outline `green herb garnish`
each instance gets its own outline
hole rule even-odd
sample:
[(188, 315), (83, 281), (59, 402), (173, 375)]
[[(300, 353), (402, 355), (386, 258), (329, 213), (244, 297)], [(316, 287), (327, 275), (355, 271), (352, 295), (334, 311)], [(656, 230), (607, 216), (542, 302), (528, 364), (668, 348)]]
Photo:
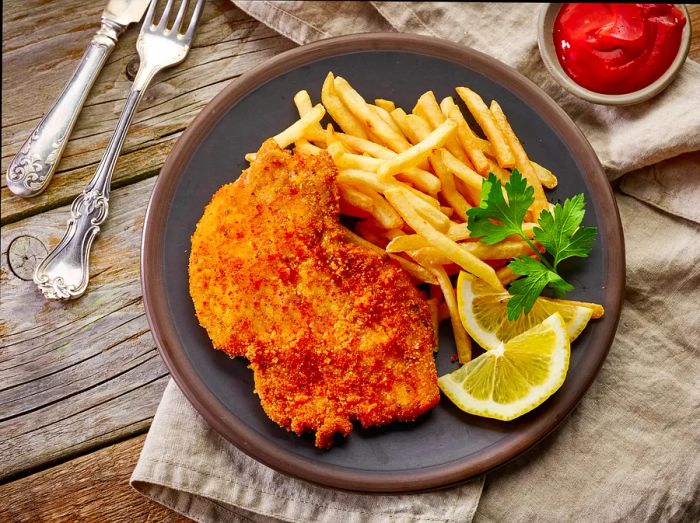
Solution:
[[(508, 290), (512, 296), (507, 307), (509, 320), (515, 320), (523, 313), (527, 314), (532, 308), (537, 298), (547, 286), (559, 297), (575, 288), (558, 274), (558, 267), (561, 261), (571, 257), (587, 257), (597, 232), (596, 228), (580, 226), (585, 214), (585, 200), (583, 194), (579, 194), (561, 204), (556, 204), (552, 213), (544, 209), (539, 216), (538, 225), (534, 230), (534, 240), (544, 247), (552, 260), (541, 254), (539, 260), (523, 255), (511, 261), (508, 266), (515, 273), (523, 276), (512, 283)], [(509, 180), (504, 186), (507, 202), (499, 179), (492, 172), (482, 183), (480, 206), (467, 210), (468, 228), (472, 236), (487, 244), (495, 244), (514, 234), (523, 238), (535, 252), (540, 251), (523, 231), (522, 224), (528, 209), (534, 201), (534, 190), (526, 181), (517, 169), (513, 169)]]

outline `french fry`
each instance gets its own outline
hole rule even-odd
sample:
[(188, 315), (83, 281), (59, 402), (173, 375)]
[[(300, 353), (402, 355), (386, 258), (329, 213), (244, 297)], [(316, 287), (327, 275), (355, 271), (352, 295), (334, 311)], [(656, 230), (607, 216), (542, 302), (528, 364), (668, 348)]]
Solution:
[(396, 108), (395, 104), (393, 101), (385, 99), (375, 99), (374, 102), (375, 105), (380, 107), (390, 113), (392, 111)]
[(273, 139), (281, 148), (284, 148), (303, 137), (306, 129), (316, 124), (318, 124), (325, 114), (325, 109), (322, 104), (317, 104), (312, 110), (308, 112), (297, 121), (286, 129), (274, 136)]
[(356, 118), (370, 131), (382, 140), (385, 145), (396, 152), (400, 152), (408, 149), (410, 145), (404, 136), (396, 132), (379, 116), (373, 111), (358, 92), (342, 77), (337, 77), (334, 81), (335, 89), (339, 97)]
[(310, 143), (306, 139), (301, 139), (298, 141), (294, 142), (295, 146), (295, 151), (300, 152), (304, 154), (315, 155), (320, 154), (324, 150)]
[(388, 252), (396, 253), (410, 251), (424, 248), (429, 246), (429, 245), (425, 238), (417, 234), (408, 234), (406, 235), (398, 236), (390, 241), (387, 245), (385, 249)]
[(464, 102), (472, 115), (490, 141), (493, 147), (499, 166), (506, 168), (512, 168), (515, 164), (515, 159), (511, 150), (502, 132), (497, 124), (488, 108), (480, 96), (472, 90), (465, 87), (457, 87), (456, 90), (459, 96)]
[(447, 236), (454, 241), (458, 241), (470, 239), (470, 232), (468, 229), (467, 223), (459, 223), (451, 222), (449, 230), (447, 232)]
[[(342, 154), (339, 154), (337, 160), (335, 155), (331, 152), (337, 167), (340, 169), (357, 169), (372, 172), (376, 172), (379, 167), (383, 162), (382, 160), (368, 156), (345, 152), (341, 143), (337, 142), (334, 146), (336, 145), (343, 149)], [(330, 153), (331, 146), (329, 146), (328, 148)]]
[(474, 256), (482, 260), (497, 260), (510, 259), (522, 255), (530, 255), (534, 253), (532, 249), (524, 240), (505, 240), (496, 244), (489, 245), (479, 242), (468, 242), (459, 245)]
[(467, 198), (469, 202), (472, 206), (479, 206), (480, 202), (481, 190), (476, 190), (472, 187), (466, 184), (464, 181), (457, 177), (455, 177), (455, 183), (457, 187), (459, 192)]
[(398, 134), (404, 136), (401, 130), (394, 121), (388, 111), (383, 108), (376, 105), (368, 104), (371, 110), (372, 110), (388, 125)]
[[(396, 255), (388, 254), (391, 258), (399, 263), (403, 269), (411, 275), (415, 280), (437, 286), (438, 282), (434, 274), (418, 264)], [(363, 246), (381, 255), (387, 254), (384, 250), (346, 228), (345, 231), (346, 237), (355, 244)]]
[[(414, 167), (396, 175), (398, 179), (411, 183), (423, 191), (430, 194), (436, 194), (440, 189), (440, 180), (430, 172)], [(358, 169), (367, 171), (376, 172), (384, 162), (380, 159), (367, 156), (344, 152), (338, 159), (334, 158), (337, 167), (347, 169)]]
[(538, 299), (544, 299), (542, 300), (558, 303), (569, 305), (578, 306), (589, 308), (593, 310), (592, 318), (596, 319), (602, 317), (605, 311), (603, 306), (597, 303), (583, 302), (571, 300), (560, 299), (541, 297)]
[(511, 283), (520, 277), (520, 275), (516, 274), (507, 266), (500, 268), (496, 272), (497, 276), (503, 285), (507, 285)]
[[(304, 115), (313, 109), (313, 105), (310, 98), (309, 93), (305, 90), (301, 90), (295, 94), (294, 99), (293, 99), (299, 113), (300, 117)], [(320, 130), (320, 124), (319, 127)]]
[(510, 171), (503, 168), (498, 165), (497, 161), (489, 157), (487, 160), (489, 164), (489, 172), (493, 172), (498, 178), (502, 184), (504, 184), (509, 181), (511, 173)]
[(499, 104), (495, 100), (491, 102), (490, 111), (493, 116), (495, 121), (503, 134), (509, 146), (515, 157), (515, 165), (527, 181), (534, 189), (534, 201), (530, 209), (536, 222), (541, 211), (547, 208), (548, 203), (541, 184), (520, 141), (514, 132), (503, 111)]
[[(527, 243), (521, 240), (505, 240), (497, 244), (491, 245), (484, 244), (480, 242), (470, 242), (458, 244), (460, 248), (481, 260), (489, 260), (510, 259), (518, 256), (522, 254), (529, 255), (534, 253)], [(386, 247), (387, 252), (391, 252), (395, 253), (411, 251), (421, 249), (435, 249), (430, 251), (424, 251), (425, 254), (432, 256), (431, 262), (435, 263), (446, 264), (446, 258), (423, 237), (417, 234), (410, 234), (392, 239)]]
[(397, 154), (390, 149), (381, 145), (366, 139), (343, 133), (336, 133), (336, 136), (339, 140), (344, 145), (356, 151), (361, 154), (366, 154), (374, 158), (387, 159), (391, 158)]
[(391, 188), (391, 184), (380, 180), (376, 174), (374, 173), (357, 169), (341, 169), (336, 177), (336, 182), (352, 186), (361, 190), (367, 188), (381, 193), (390, 188)]
[(474, 191), (472, 194), (480, 195), (482, 185), (484, 178), (477, 173), (451, 154), (448, 150), (442, 150), (440, 153), (445, 166), (450, 172), (460, 179)]
[[(334, 132), (334, 137), (343, 144), (344, 147), (376, 159), (390, 159), (397, 155), (395, 152), (379, 144), (367, 140), (343, 133)], [(425, 170), (419, 165), (418, 167), (409, 169), (397, 175), (401, 178), (413, 184), (420, 189), (432, 195), (436, 194), (440, 189), (440, 182), (438, 178), (430, 172)], [(315, 141), (326, 141), (325, 131), (320, 132), (309, 130), (307, 133), (308, 139)]]
[(450, 135), (456, 130), (456, 124), (451, 120), (447, 120), (437, 128), (422, 141), (412, 146), (388, 160), (382, 165), (378, 171), (380, 176), (385, 176), (401, 172), (411, 167), (414, 167), (423, 160), (427, 159), (434, 150), (442, 146)]
[[(294, 102), (301, 117), (313, 110), (313, 105), (307, 90), (301, 90), (294, 95)], [(321, 149), (314, 145), (309, 143), (304, 135), (294, 142), (295, 150), (303, 153), (315, 155), (320, 153)], [(315, 125), (318, 130), (322, 129), (319, 123)]]
[(452, 261), (468, 272), (480, 278), (494, 287), (502, 290), (503, 286), (496, 276), (494, 269), (464, 250), (455, 242), (435, 228), (414, 210), (402, 191), (392, 188), (384, 192), (387, 199), (411, 228), (426, 239)]
[(373, 204), (371, 214), (384, 229), (399, 228), (403, 226), (403, 220), (401, 217), (385, 199), (377, 192), (367, 188), (362, 191), (371, 198)]
[[(401, 108), (397, 108), (390, 113), (394, 121), (399, 127), (412, 145), (414, 145), (421, 141), (421, 139), (417, 137), (411, 125), (409, 125), (406, 113)], [(423, 160), (418, 165), (419, 168), (424, 169), (430, 169), (431, 167), (427, 160)], [(426, 137), (430, 133), (431, 129), (427, 127)]]
[[(441, 158), (439, 150), (434, 150), (430, 154), (430, 162), (441, 183), (441, 192), (449, 205), (452, 206), (463, 221), (466, 215), (466, 211), (471, 207), (464, 197), (457, 190), (454, 179), (445, 167)], [(428, 123), (422, 117), (412, 114), (401, 118), (412, 136), (424, 143), (431, 134), (430, 127)]]
[(334, 162), (339, 169), (344, 161), (345, 161), (346, 153), (344, 148), (341, 143), (337, 142), (333, 142), (325, 149), (331, 156)]
[(441, 192), (448, 204), (456, 211), (460, 221), (466, 220), (466, 215), (467, 211), (471, 206), (464, 197), (457, 189), (455, 184), (455, 180), (449, 170), (445, 165), (440, 152), (451, 154), (446, 149), (442, 149), (433, 153), (429, 159), (441, 183), (442, 187)]
[(428, 194), (426, 194), (407, 184), (402, 184), (403, 188), (411, 193), (437, 209), (441, 208), (440, 207), (440, 202), (434, 197)]
[(246, 153), (244, 157), (247, 162), (251, 163), (256, 160), (257, 154), (255, 153)]
[(399, 236), (403, 236), (407, 234), (406, 233), (400, 229), (389, 229), (384, 231), (384, 233), (385, 237), (389, 240), (393, 239)]
[(342, 184), (337, 184), (341, 199), (352, 206), (362, 210), (369, 214), (373, 212), (374, 208), (373, 199), (363, 192), (358, 190), (353, 187)]
[[(336, 132), (333, 137), (341, 142), (343, 146), (357, 153), (368, 155), (374, 158), (387, 159), (391, 158), (397, 154), (390, 149), (372, 141), (345, 133)], [(306, 135), (309, 140), (316, 141), (321, 141), (325, 142), (327, 138), (325, 131), (317, 131), (309, 129)]]
[[(386, 182), (380, 179), (375, 173), (354, 169), (341, 169), (336, 177), (336, 182), (351, 186), (364, 192), (373, 191), (383, 193), (392, 188), (405, 192), (405, 196), (420, 213), (423, 217), (439, 230), (448, 230), (450, 220), (436, 208), (410, 192), (397, 181)], [(402, 223), (395, 226), (400, 227)], [(384, 227), (388, 229), (393, 227)]]
[(396, 187), (394, 190), (401, 190), (405, 199), (419, 215), (438, 231), (445, 232), (449, 229), (451, 220), (441, 212), (439, 208), (435, 208), (413, 194), (400, 187)]
[(458, 359), (460, 363), (464, 364), (471, 360), (471, 341), (461, 321), (459, 314), (459, 310), (453, 286), (443, 267), (433, 266), (430, 269), (437, 279), (443, 294), (449, 311), (455, 339)]
[(531, 160), (530, 162), (541, 184), (548, 189), (552, 189), (556, 187), (558, 183), (556, 176), (550, 171), (544, 167), (535, 162)]
[(431, 196), (435, 196), (440, 190), (442, 186), (440, 179), (430, 172), (416, 167), (414, 167), (395, 174), (396, 179), (413, 184), (417, 188)]
[(329, 114), (342, 130), (346, 133), (364, 139), (368, 137), (362, 125), (353, 114), (343, 103), (336, 93), (334, 83), (334, 77), (333, 73), (329, 72), (322, 87), (321, 96), (321, 101), (326, 108)]
[(449, 218), (450, 218), (454, 215), (455, 209), (451, 207), (444, 206), (440, 206), (439, 208), (442, 213)]
[[(539, 224), (532, 222), (524, 222), (522, 225), (522, 229), (525, 235), (531, 240), (534, 236), (534, 230)], [(509, 239), (518, 239), (520, 238), (514, 235), (507, 238)]]
[(444, 115), (454, 120), (458, 123), (457, 134), (457, 138), (466, 152), (474, 168), (479, 174), (488, 175), (488, 166), (486, 158), (481, 148), (480, 140), (470, 128), (458, 106), (454, 102), (452, 97), (447, 97), (439, 104)]
[[(439, 127), (444, 121), (448, 119), (442, 112), (432, 91), (428, 91), (419, 98), (412, 112), (417, 115), (422, 117), (428, 122), (432, 129)], [(445, 144), (445, 148), (451, 152), (456, 157), (465, 162), (469, 162), (466, 154), (458, 140), (457, 135), (455, 134), (448, 138)]]
[(416, 144), (422, 140), (415, 134), (415, 133), (412, 127), (409, 125), (407, 115), (404, 110), (400, 108), (395, 108), (390, 114), (392, 118), (397, 125), (412, 144)]

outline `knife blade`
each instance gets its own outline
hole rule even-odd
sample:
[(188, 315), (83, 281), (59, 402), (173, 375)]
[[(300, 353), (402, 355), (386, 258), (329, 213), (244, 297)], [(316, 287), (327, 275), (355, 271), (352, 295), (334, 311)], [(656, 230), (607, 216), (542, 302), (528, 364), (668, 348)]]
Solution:
[(36, 196), (45, 190), (51, 180), (76, 121), (89, 92), (117, 41), (120, 34), (132, 23), (138, 22), (143, 16), (151, 0), (110, 0), (101, 16), (101, 26), (92, 39), (75, 72), (53, 105), (41, 120), (9, 165), (6, 176), (8, 188), (15, 194), (22, 197), (31, 197)]
[(147, 8), (151, 0), (110, 0), (102, 15), (105, 18), (121, 25), (125, 27), (133, 23), (140, 21)]

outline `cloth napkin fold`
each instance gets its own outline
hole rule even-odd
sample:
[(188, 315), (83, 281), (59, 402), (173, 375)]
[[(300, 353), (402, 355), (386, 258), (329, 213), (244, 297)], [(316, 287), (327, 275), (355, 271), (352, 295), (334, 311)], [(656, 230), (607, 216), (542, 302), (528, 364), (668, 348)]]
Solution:
[(131, 480), (136, 490), (198, 521), (443, 521), (696, 520), (700, 517), (700, 363), (698, 343), (700, 336), (700, 153), (681, 154), (700, 150), (700, 111), (696, 105), (700, 90), (700, 66), (688, 60), (678, 78), (663, 94), (639, 106), (616, 108), (589, 104), (564, 91), (549, 77), (539, 56), (536, 41), (537, 4), (471, 4), (384, 2), (294, 2), (236, 1), (238, 7), (299, 44), (348, 33), (390, 30), (428, 34), (471, 46), (514, 67), (544, 89), (567, 111), (591, 142), (612, 181), (624, 174), (616, 196), (626, 237), (627, 276), (625, 301), (618, 331), (610, 353), (591, 389), (561, 428), (525, 456), (483, 477), (455, 488), (433, 493), (398, 496), (367, 496), (334, 491), (284, 476), (249, 458), (214, 432), (189, 404), (173, 382), (168, 385)]

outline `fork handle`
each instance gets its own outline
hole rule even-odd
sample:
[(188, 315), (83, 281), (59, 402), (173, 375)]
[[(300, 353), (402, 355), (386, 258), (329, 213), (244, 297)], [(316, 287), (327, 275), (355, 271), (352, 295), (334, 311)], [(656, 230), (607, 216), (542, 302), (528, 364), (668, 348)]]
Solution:
[(94, 36), (73, 75), (51, 108), (42, 119), (9, 165), (6, 177), (8, 188), (15, 194), (22, 197), (31, 197), (36, 196), (45, 190), (53, 175), (75, 123), (90, 90), (116, 43), (118, 36), (127, 28), (103, 17), (100, 28)]
[(50, 299), (66, 300), (80, 297), (86, 290), (89, 280), (89, 259), (92, 244), (108, 214), (110, 186), (114, 169), (134, 114), (148, 84), (158, 70), (141, 66), (135, 79), (114, 133), (92, 179), (78, 197), (73, 201), (65, 235), (59, 243), (35, 269), (34, 281), (45, 296)]

